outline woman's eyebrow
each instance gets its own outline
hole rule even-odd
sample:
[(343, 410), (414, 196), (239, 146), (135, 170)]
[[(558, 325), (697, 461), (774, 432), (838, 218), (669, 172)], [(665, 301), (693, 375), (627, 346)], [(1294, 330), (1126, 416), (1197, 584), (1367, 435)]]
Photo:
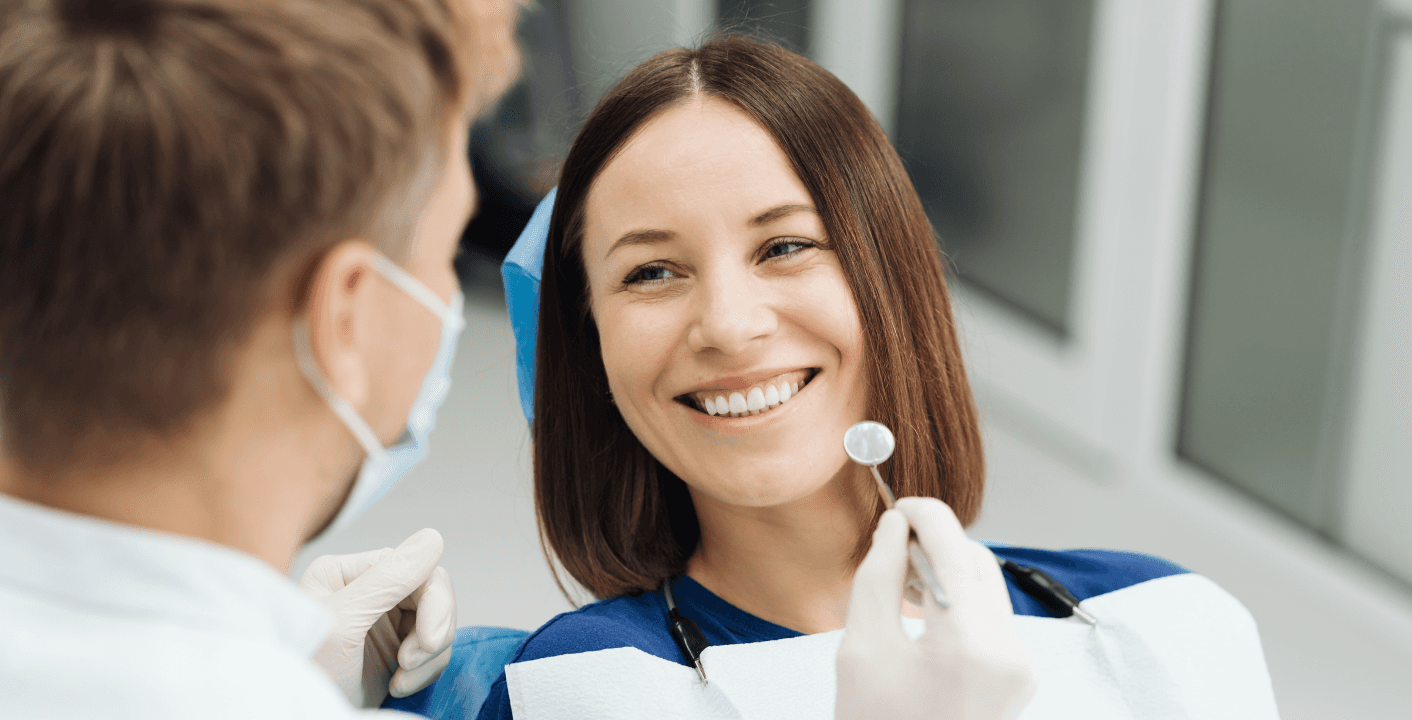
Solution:
[[(677, 238), (677, 234), (670, 231), (658, 229), (647, 229), (628, 232), (619, 238), (604, 255), (605, 259), (621, 247), (644, 244), (655, 244)], [(784, 204), (769, 209), (756, 216), (748, 223), (754, 227), (762, 226), (798, 212), (809, 212), (817, 214), (817, 210), (810, 205), (800, 204)]]
[(657, 229), (630, 231), (618, 239), (605, 254), (605, 259), (620, 247), (643, 244), (654, 244), (677, 238), (676, 233), (670, 231)]
[(810, 205), (800, 204), (783, 204), (767, 210), (760, 214), (750, 221), (750, 226), (761, 226), (799, 212), (811, 212), (817, 214), (817, 210)]

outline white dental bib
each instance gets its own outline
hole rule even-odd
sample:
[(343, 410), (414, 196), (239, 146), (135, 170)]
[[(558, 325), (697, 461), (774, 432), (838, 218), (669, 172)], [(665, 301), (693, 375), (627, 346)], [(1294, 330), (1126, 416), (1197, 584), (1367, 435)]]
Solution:
[[(1208, 579), (1194, 574), (1180, 574), (1147, 581), (1086, 600), (1081, 605), (1100, 621), (1096, 629), (1074, 619), (1015, 617), (1039, 679), (1036, 695), (1021, 716), (1022, 720), (1080, 719), (1085, 720), (1275, 720), (1279, 718), (1255, 623), (1240, 603)], [(833, 718), (835, 694), (835, 656), (844, 631), (839, 631), (766, 642), (709, 647), (702, 656), (710, 682), (703, 685), (691, 667), (660, 659), (635, 648), (619, 648), (539, 659), (510, 665), (505, 669), (510, 700), (516, 720), (599, 719), (641, 717), (701, 720), (803, 718)], [(921, 634), (922, 621), (904, 620), (909, 634)]]

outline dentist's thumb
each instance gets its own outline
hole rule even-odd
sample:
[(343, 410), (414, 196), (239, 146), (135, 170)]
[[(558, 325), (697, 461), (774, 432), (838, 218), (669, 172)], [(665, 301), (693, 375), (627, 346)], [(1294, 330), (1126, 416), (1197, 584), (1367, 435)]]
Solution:
[(368, 626), (410, 596), (432, 577), (443, 555), (444, 540), (438, 531), (428, 528), (417, 532), (390, 551), (380, 551), (380, 557), (364, 572), (351, 579), (343, 593), (349, 614), (367, 622)]

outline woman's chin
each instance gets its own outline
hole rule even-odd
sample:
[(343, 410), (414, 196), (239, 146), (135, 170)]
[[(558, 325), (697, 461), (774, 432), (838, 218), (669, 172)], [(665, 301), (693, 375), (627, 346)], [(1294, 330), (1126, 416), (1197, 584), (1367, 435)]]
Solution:
[(717, 460), (717, 472), (708, 477), (693, 477), (681, 476), (693, 492), (693, 496), (705, 495), (722, 504), (736, 507), (761, 509), (791, 505), (815, 499), (827, 490), (837, 473), (837, 467), (832, 472), (827, 468), (802, 468), (792, 472), (782, 469), (772, 472), (753, 468), (749, 470), (738, 468), (736, 473), (724, 472)]

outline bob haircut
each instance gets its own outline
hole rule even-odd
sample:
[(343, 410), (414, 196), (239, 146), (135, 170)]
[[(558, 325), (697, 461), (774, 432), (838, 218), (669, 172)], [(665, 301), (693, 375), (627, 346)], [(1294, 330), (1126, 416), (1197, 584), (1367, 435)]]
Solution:
[[(962, 363), (937, 239), (903, 164), (876, 120), (844, 83), (814, 63), (778, 46), (739, 36), (714, 37), (699, 48), (666, 50), (635, 68), (602, 98), (581, 129), (566, 159), (551, 220), (542, 277), (534, 406), (534, 469), (536, 506), (545, 553), (595, 597), (655, 590), (665, 578), (682, 573), (700, 538), (696, 514), (686, 485), (643, 447), (610, 401), (596, 323), (590, 313), (581, 246), (586, 198), (596, 177), (633, 135), (663, 111), (700, 96), (719, 98), (737, 106), (771, 134), (810, 193), (857, 305), (865, 340), (870, 416), (893, 429), (898, 444), (893, 459), (880, 469), (898, 496), (931, 496), (947, 501), (964, 526), (976, 519), (982, 494), (984, 467), (976, 410)], [(871, 534), (860, 536), (855, 562), (866, 553)]]

